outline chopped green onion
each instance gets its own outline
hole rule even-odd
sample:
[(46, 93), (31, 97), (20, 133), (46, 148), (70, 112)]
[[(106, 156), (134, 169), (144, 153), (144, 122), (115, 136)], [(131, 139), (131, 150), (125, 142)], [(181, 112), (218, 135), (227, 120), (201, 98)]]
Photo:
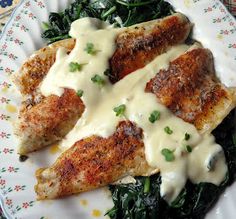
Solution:
[(83, 93), (83, 89), (82, 91), (81, 89), (77, 91), (77, 95), (80, 97), (82, 97), (84, 92)]
[(144, 193), (149, 193), (150, 189), (150, 179), (148, 176), (145, 180), (144, 185)]
[(160, 119), (160, 112), (156, 110), (155, 110), (150, 114), (149, 119), (149, 120), (152, 124), (153, 123), (158, 120)]
[(118, 106), (113, 109), (113, 110), (116, 114), (116, 116), (123, 116), (126, 109), (126, 106), (123, 104), (122, 104)]
[(83, 65), (85, 64), (80, 64), (77, 62), (70, 62), (69, 65), (69, 71), (71, 72), (80, 71), (82, 69), (82, 65)]
[(89, 54), (91, 55), (95, 55), (98, 51), (99, 50), (95, 50), (94, 45), (93, 43), (87, 43), (85, 48), (84, 51), (85, 51)]
[(173, 161), (175, 158), (174, 153), (175, 152), (170, 150), (166, 148), (164, 149), (162, 149), (161, 153), (165, 158), (166, 161), (169, 162)]
[(105, 80), (99, 75), (97, 74), (95, 75), (91, 78), (91, 80), (92, 82), (97, 84), (101, 86), (105, 84)]
[(169, 126), (166, 126), (164, 129), (165, 132), (170, 135), (171, 134), (173, 133), (173, 129), (172, 131)]
[(185, 135), (184, 140), (188, 141), (190, 138), (190, 134), (189, 133), (185, 133)]
[(192, 147), (190, 145), (186, 145), (185, 148), (185, 150), (189, 153), (193, 152), (192, 151)]

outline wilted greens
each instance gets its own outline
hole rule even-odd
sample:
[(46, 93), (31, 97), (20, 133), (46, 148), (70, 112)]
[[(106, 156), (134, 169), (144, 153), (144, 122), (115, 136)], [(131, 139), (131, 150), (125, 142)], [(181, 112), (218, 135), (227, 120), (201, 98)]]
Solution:
[(50, 43), (60, 40), (64, 39), (69, 38), (68, 32), (69, 32), (71, 23), (76, 20), (80, 18), (87, 17), (92, 17), (97, 18), (110, 23), (118, 27), (123, 26), (128, 26), (158, 18), (164, 17), (172, 13), (172, 8), (170, 4), (162, 0), (77, 0), (69, 6), (64, 12), (58, 13), (50, 12), (48, 23), (44, 22), (42, 26), (44, 30), (42, 37), (46, 39)]
[[(213, 133), (217, 141), (224, 149), (229, 171), (225, 181), (219, 186), (208, 183), (202, 183), (195, 185), (188, 181), (184, 189), (175, 201), (169, 206), (160, 196), (160, 191), (161, 177), (159, 174), (149, 177), (136, 177), (136, 184), (116, 185), (109, 186), (114, 204), (114, 207), (107, 212), (111, 219), (197, 219), (204, 218), (205, 215), (218, 199), (220, 195), (236, 178), (236, 145), (235, 122), (231, 122), (235, 119), (235, 112), (232, 111), (230, 114)], [(158, 18), (161, 18), (171, 14), (173, 10), (170, 4), (162, 0), (77, 0), (61, 13), (50, 13), (48, 24), (44, 21), (43, 25), (44, 31), (41, 36), (50, 43), (64, 39), (69, 38), (68, 33), (72, 22), (77, 19), (85, 17), (94, 17), (113, 24), (118, 27), (124, 26), (128, 26)], [(96, 51), (93, 45), (89, 44), (85, 49), (90, 55), (95, 55)], [(101, 85), (105, 82), (100, 76), (96, 75), (91, 80), (95, 83)], [(160, 116), (157, 112), (150, 116), (150, 122), (156, 122)], [(191, 137), (187, 132), (183, 138), (186, 142)], [(170, 154), (166, 149), (164, 156), (171, 160)], [(193, 148), (186, 144), (186, 151), (190, 153)], [(167, 135), (172, 133), (171, 127), (166, 127)], [(79, 89), (78, 93), (79, 97), (83, 95), (83, 91)], [(120, 105), (116, 113), (123, 110)], [(109, 76), (109, 69), (103, 73)]]
[(161, 177), (159, 174), (149, 177), (150, 182), (148, 192), (145, 192), (147, 177), (136, 177), (136, 184), (118, 185), (112, 185), (109, 187), (112, 194), (114, 205), (112, 209), (107, 212), (111, 219), (158, 219), (156, 218), (165, 219), (202, 219), (209, 210), (218, 199), (220, 195), (225, 189), (228, 186), (235, 180), (236, 172), (236, 149), (235, 122), (233, 122), (235, 117), (235, 112), (232, 112), (223, 122), (219, 127), (217, 127), (213, 133), (216, 138), (216, 141), (223, 147), (228, 165), (229, 172), (224, 182), (219, 186), (209, 183), (201, 183), (197, 185), (193, 184), (189, 181), (187, 183), (184, 189), (175, 201), (169, 206), (160, 196), (160, 191)]

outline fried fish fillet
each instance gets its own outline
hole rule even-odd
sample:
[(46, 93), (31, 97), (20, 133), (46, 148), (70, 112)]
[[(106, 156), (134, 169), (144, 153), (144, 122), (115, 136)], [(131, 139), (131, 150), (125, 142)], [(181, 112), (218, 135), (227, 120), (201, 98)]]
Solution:
[(127, 121), (119, 122), (115, 133), (110, 137), (106, 139), (96, 136), (84, 139), (77, 142), (68, 150), (61, 155), (53, 166), (47, 169), (41, 169), (37, 170), (36, 175), (38, 183), (35, 187), (39, 199), (51, 199), (80, 192), (91, 190), (108, 184), (115, 181), (120, 178), (129, 175), (133, 176), (138, 175), (152, 174), (153, 169), (149, 167), (146, 161), (144, 151), (144, 146), (142, 140), (143, 135), (141, 129), (137, 127), (132, 123)]
[[(78, 141), (58, 158), (55, 164), (48, 168), (39, 169), (36, 173), (38, 183), (35, 187), (38, 199), (49, 199), (90, 190), (112, 183), (127, 175), (138, 176), (154, 171), (147, 165), (144, 153), (144, 145), (142, 139), (142, 130), (132, 123), (127, 121), (119, 124), (115, 133), (108, 138), (103, 138), (95, 136)], [(168, 70), (162, 70), (152, 79), (147, 83), (146, 92), (151, 92), (157, 96), (157, 100), (164, 104), (177, 116), (195, 125), (202, 132), (208, 132), (218, 125), (229, 112), (236, 104), (236, 92), (225, 88), (217, 79), (214, 71), (212, 55), (208, 49), (198, 48), (187, 52), (171, 62)]]
[[(114, 82), (128, 74), (138, 69), (143, 67), (157, 56), (167, 51), (172, 46), (183, 43), (188, 36), (192, 25), (185, 16), (179, 13), (176, 13), (165, 18), (151, 21), (132, 26), (127, 28), (117, 36), (116, 43), (116, 50), (111, 59), (110, 60), (111, 76), (110, 80)], [(63, 47), (67, 49), (68, 53), (75, 47), (75, 39), (66, 39), (54, 43), (35, 52), (22, 66), (17, 74), (15, 74), (13, 80), (23, 95), (33, 95), (36, 91), (39, 85), (55, 61), (57, 48)]]
[(18, 153), (23, 154), (34, 151), (61, 139), (72, 129), (84, 110), (84, 106), (80, 98), (73, 89), (66, 89), (61, 97), (55, 96), (57, 95), (52, 95), (46, 98), (41, 102), (27, 111), (22, 113), (17, 122), (19, 123), (15, 126), (20, 130), (15, 130), (19, 133), (24, 133), (19, 135), (20, 139), (20, 145)]
[(160, 102), (171, 110), (176, 116), (181, 118), (185, 121), (191, 123), (202, 133), (211, 133), (212, 130), (216, 128), (236, 105), (236, 88), (226, 88), (217, 78), (215, 74), (213, 58), (212, 54), (208, 49), (198, 48), (187, 52), (171, 62), (168, 70), (162, 70), (152, 79), (147, 83), (146, 92), (150, 92), (154, 93)]
[(132, 72), (138, 69), (142, 68), (153, 60), (157, 56), (166, 52), (169, 48), (173, 46), (184, 42), (188, 36), (191, 28), (191, 24), (186, 17), (179, 13), (172, 15), (160, 20), (157, 22), (156, 20), (148, 22), (133, 26), (129, 28), (118, 36), (116, 40), (116, 44), (117, 48), (110, 60), (110, 66), (111, 72), (110, 77), (110, 81), (114, 83), (121, 79)]
[[(20, 138), (20, 146), (19, 153), (28, 153), (41, 148), (63, 138), (70, 130), (69, 128), (60, 133), (61, 124), (72, 128), (80, 116), (71, 117), (66, 114), (72, 112), (77, 113), (77, 108), (82, 109), (84, 105), (75, 104), (70, 106), (76, 108), (66, 110), (66, 106), (64, 106), (64, 116), (72, 119), (65, 121), (62, 118), (61, 122), (55, 115), (51, 114), (46, 118), (55, 126), (50, 125), (46, 127), (43, 123), (45, 118), (42, 113), (36, 113), (41, 108), (48, 111), (57, 111), (56, 105), (51, 104), (51, 97), (43, 97), (40, 93), (38, 88), (41, 82), (54, 62), (56, 56), (56, 52), (59, 47), (65, 47), (69, 53), (73, 48), (75, 44), (75, 39), (68, 39), (53, 44), (38, 51), (27, 61), (23, 65), (14, 80), (19, 89), (24, 97), (19, 116), (19, 121), (16, 125), (16, 129), (15, 134)], [(146, 64), (154, 59), (158, 55), (162, 54), (172, 46), (184, 42), (189, 34), (191, 28), (191, 24), (184, 15), (178, 13), (166, 18), (152, 21), (133, 26), (126, 29), (118, 35), (116, 41), (117, 47), (115, 52), (110, 61), (111, 73), (114, 77), (109, 78), (114, 82), (122, 78), (129, 73), (143, 67)], [(42, 128), (38, 133), (38, 127)], [(64, 100), (69, 96), (65, 95)], [(81, 115), (80, 109), (78, 114)], [(51, 132), (55, 137), (52, 137)], [(38, 116), (33, 117), (35, 114)]]
[(17, 73), (13, 76), (13, 80), (16, 85), (23, 96), (24, 95), (29, 96), (27, 95), (33, 96), (36, 94), (38, 86), (46, 75), (53, 64), (55, 62), (57, 49), (61, 47), (64, 47), (68, 52), (69, 53), (74, 47), (75, 43), (75, 39), (70, 38), (72, 39), (67, 39), (56, 42), (35, 52), (34, 53), (21, 67)]

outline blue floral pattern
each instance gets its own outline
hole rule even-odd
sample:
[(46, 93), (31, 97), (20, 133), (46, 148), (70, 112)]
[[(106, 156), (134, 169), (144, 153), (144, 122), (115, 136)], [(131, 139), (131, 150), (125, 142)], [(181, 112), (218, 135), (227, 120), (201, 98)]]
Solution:
[(0, 5), (3, 9), (4, 8), (8, 6), (11, 6), (13, 2), (13, 0), (0, 0)]

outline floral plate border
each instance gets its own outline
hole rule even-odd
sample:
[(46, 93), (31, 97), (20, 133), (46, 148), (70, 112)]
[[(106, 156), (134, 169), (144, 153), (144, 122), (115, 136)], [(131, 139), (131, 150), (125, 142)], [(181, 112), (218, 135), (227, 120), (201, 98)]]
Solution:
[[(47, 166), (53, 162), (60, 152), (55, 150), (55, 146), (38, 153), (33, 153), (26, 162), (20, 163), (16, 154), (16, 149), (17, 141), (12, 134), (12, 123), (16, 118), (17, 111), (20, 101), (20, 96), (11, 82), (9, 77), (16, 71), (24, 60), (34, 51), (39, 48), (44, 44), (40, 36), (41, 30), (40, 23), (46, 20), (50, 11), (60, 11), (73, 0), (23, 0), (13, 13), (11, 18), (0, 37), (0, 203), (7, 218), (22, 219), (31, 218), (35, 219), (58, 218), (79, 218), (83, 219), (98, 218), (103, 218), (104, 212), (112, 206), (108, 191), (103, 189), (60, 200), (40, 202), (35, 201), (35, 195), (33, 189), (35, 183), (34, 172), (38, 167)], [(225, 84), (236, 86), (236, 82), (232, 76), (236, 67), (236, 23), (234, 19), (227, 11), (223, 5), (217, 0), (168, 0), (179, 10), (186, 14), (196, 26), (193, 34), (195, 38), (200, 40), (204, 46), (210, 48), (213, 52), (216, 62), (216, 68), (220, 78)], [(212, 211), (208, 214), (207, 218), (234, 218), (235, 212), (233, 204), (236, 200), (233, 196), (236, 192), (236, 185), (234, 185), (222, 196), (220, 201)]]

